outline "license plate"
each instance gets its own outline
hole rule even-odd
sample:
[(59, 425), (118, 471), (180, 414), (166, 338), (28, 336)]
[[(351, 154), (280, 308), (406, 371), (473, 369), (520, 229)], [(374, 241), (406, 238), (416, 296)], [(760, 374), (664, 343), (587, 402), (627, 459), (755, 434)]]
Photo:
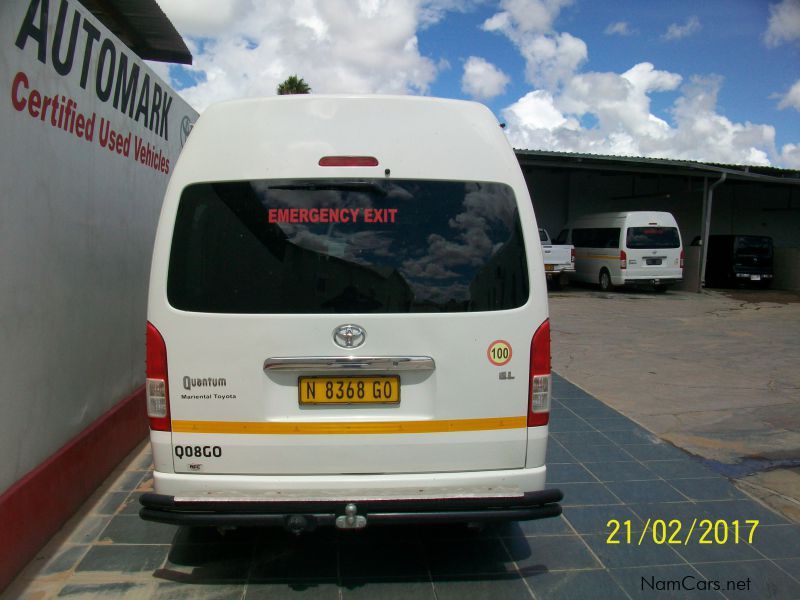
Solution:
[(647, 260), (646, 258), (646, 264), (649, 265), (661, 265), (662, 263), (662, 259), (652, 259), (648, 258)]
[(400, 403), (400, 376), (364, 377), (299, 377), (298, 382), (299, 404), (351, 404)]
[(554, 269), (554, 265), (550, 264), (545, 264), (545, 270), (548, 271), (553, 271)]

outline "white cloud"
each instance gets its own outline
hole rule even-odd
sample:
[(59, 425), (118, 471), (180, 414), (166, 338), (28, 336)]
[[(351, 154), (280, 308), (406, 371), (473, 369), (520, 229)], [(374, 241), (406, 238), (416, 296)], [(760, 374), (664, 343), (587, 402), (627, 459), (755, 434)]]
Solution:
[(667, 134), (669, 127), (666, 122), (651, 114), (649, 93), (654, 92), (675, 90), (682, 80), (679, 75), (663, 71), (656, 71), (651, 63), (640, 63), (621, 75), (613, 73), (587, 73), (575, 76), (568, 82), (559, 98), (559, 106), (577, 115), (592, 114), (597, 117), (599, 129), (610, 133), (624, 131), (633, 136), (656, 139), (661, 139)]
[(775, 130), (772, 126), (747, 123), (735, 123), (717, 113), (717, 98), (722, 79), (717, 77), (693, 77), (689, 84), (684, 87), (682, 96), (676, 101), (673, 110), (676, 125), (670, 140), (670, 151), (682, 158), (740, 164), (769, 164), (767, 153), (774, 153)]
[[(746, 123), (735, 123), (717, 113), (717, 95), (722, 81), (718, 78), (694, 78), (684, 86), (670, 113), (672, 123), (653, 115), (650, 108), (650, 93), (676, 90), (682, 79), (676, 74), (656, 70), (650, 63), (641, 63), (621, 75), (613, 73), (585, 73), (572, 77), (560, 94), (554, 95), (542, 91), (532, 92), (503, 111), (511, 144), (518, 148), (540, 149), (601, 154), (655, 157), (740, 164), (770, 165), (769, 157), (775, 155), (775, 131), (771, 126)], [(595, 116), (597, 124), (590, 127), (582, 125), (580, 119), (587, 115)], [(789, 148), (782, 155), (786, 161), (795, 151)]]
[[(650, 63), (638, 63), (624, 73), (581, 72), (580, 68), (589, 55), (585, 43), (568, 33), (556, 31), (555, 24), (561, 9), (570, 3), (561, 1), (518, 0), (502, 2), (502, 11), (484, 22), (483, 29), (505, 34), (525, 59), (527, 79), (535, 88), (501, 112), (512, 146), (519, 148), (616, 155), (642, 156), (741, 164), (770, 164), (771, 159), (787, 161), (800, 154), (800, 150), (788, 146), (780, 155), (775, 149), (775, 128), (765, 125), (734, 122), (718, 113), (717, 98), (722, 79), (693, 77), (687, 84), (679, 74), (658, 70)], [(698, 17), (691, 17), (682, 25), (672, 25), (664, 39), (679, 39), (697, 32), (701, 27)], [(669, 111), (656, 116), (651, 105), (653, 94), (670, 93), (677, 95)], [(608, 33), (629, 31), (626, 23), (609, 25)]]
[(293, 73), (303, 77), (315, 93), (425, 93), (437, 74), (437, 63), (419, 52), (416, 31), (442, 17), (443, 11), (461, 9), (475, 3), (471, 0), (431, 0), (426, 2), (394, 0), (329, 0), (322, 2), (311, 0), (295, 0), (261, 6), (246, 0), (221, 3), (204, 0), (200, 3), (187, 0), (159, 0), (161, 6), (182, 33), (189, 36), (195, 61), (189, 71), (196, 77), (197, 83), (181, 90), (181, 95), (196, 108), (202, 111), (210, 102), (241, 97), (273, 95), (278, 84)]
[(248, 0), (230, 0), (223, 2), (216, 0), (156, 0), (159, 5), (182, 35), (197, 37), (214, 37), (222, 34), (246, 13), (249, 4)]
[(464, 72), (462, 78), (461, 88), (463, 92), (473, 98), (480, 100), (487, 100), (502, 94), (510, 81), (509, 77), (501, 70), (491, 63), (480, 57), (470, 56), (464, 65)]
[(635, 33), (630, 27), (629, 23), (625, 21), (620, 21), (609, 24), (606, 28), (604, 32), (607, 35), (612, 35), (629, 36)]
[(530, 92), (504, 111), (511, 127), (510, 133), (519, 127), (520, 133), (526, 131), (545, 131), (550, 132), (561, 129), (567, 129), (578, 130), (578, 121), (574, 119), (569, 121), (555, 105), (553, 96), (548, 92), (539, 90)]
[(510, 26), (524, 34), (546, 34), (552, 30), (554, 21), (558, 16), (562, 8), (572, 4), (574, 0), (502, 0), (501, 5), (502, 11), (486, 21), (486, 30), (493, 30), (492, 24), (502, 27)]
[(781, 161), (786, 168), (800, 169), (800, 144), (787, 144), (783, 146), (781, 154)]
[[(716, 98), (723, 81), (713, 78), (693, 78), (686, 82), (679, 74), (659, 70), (651, 63), (640, 63), (621, 73), (582, 72), (589, 55), (585, 41), (557, 29), (558, 18), (573, 0), (502, 0), (493, 16), (483, 21), (483, 30), (507, 37), (525, 61), (525, 79), (530, 85), (528, 92), (501, 112), (511, 141), (515, 147), (524, 148), (755, 164), (777, 163), (800, 168), (800, 143), (775, 148), (775, 132), (772, 126), (733, 121), (720, 114)], [(277, 84), (293, 73), (305, 79), (316, 93), (426, 93), (438, 74), (450, 68), (447, 56), (428, 57), (419, 52), (417, 33), (446, 19), (449, 12), (471, 10), (488, 0), (294, 0), (265, 4), (249, 0), (157, 0), (190, 45), (196, 63), (187, 70), (172, 66), (171, 74), (184, 73), (179, 81), (195, 80), (180, 93), (199, 110), (218, 100), (274, 94)], [(499, 66), (479, 57), (470, 57), (465, 63), (461, 82), (464, 93), (485, 101), (506, 91), (510, 78)], [(799, 38), (800, 28), (790, 16), (800, 13), (800, 0), (785, 0), (771, 7), (772, 20), (764, 41), (774, 44)], [(779, 107), (800, 109), (800, 81), (777, 100)], [(700, 28), (699, 20), (693, 18), (673, 29), (673, 40)], [(672, 109), (657, 112), (652, 105), (656, 94), (666, 94)], [(611, 24), (605, 32), (618, 35), (631, 31), (626, 21)], [(782, 30), (775, 24), (776, 14), (781, 17)], [(167, 78), (166, 66), (158, 72)]]
[(426, 0), (420, 4), (420, 24), (424, 28), (439, 22), (445, 17), (447, 12), (469, 12), (473, 10), (478, 6), (486, 2), (488, 0)]
[(800, 111), (800, 81), (798, 79), (786, 94), (782, 96), (778, 106), (779, 109), (784, 109), (790, 107)]
[(483, 30), (503, 34), (517, 47), (526, 61), (526, 80), (535, 85), (553, 89), (569, 78), (588, 57), (588, 50), (584, 42), (568, 33), (556, 33), (553, 29), (554, 22), (563, 7), (572, 4), (572, 0), (503, 0), (500, 5), (503, 10), (485, 21), (483, 25)]
[(800, 0), (783, 0), (779, 3), (769, 5), (770, 16), (767, 30), (764, 35), (764, 40), (768, 47), (775, 47), (785, 42), (791, 42), (800, 39)]
[(666, 40), (671, 41), (685, 38), (699, 32), (702, 27), (699, 20), (696, 16), (692, 16), (682, 25), (675, 23), (671, 24), (666, 33), (661, 37)]

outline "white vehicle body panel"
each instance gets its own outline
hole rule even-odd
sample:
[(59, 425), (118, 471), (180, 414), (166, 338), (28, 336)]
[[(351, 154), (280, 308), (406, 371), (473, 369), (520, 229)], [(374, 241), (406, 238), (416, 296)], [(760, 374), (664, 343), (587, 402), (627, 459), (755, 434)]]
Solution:
[(546, 274), (551, 277), (565, 273), (572, 273), (575, 269), (575, 265), (573, 261), (573, 245), (553, 244), (549, 233), (544, 229), (539, 229), (541, 243)]
[[(426, 486), (492, 485), (508, 481), (526, 491), (543, 489), (547, 426), (527, 427), (531, 340), (537, 328), (548, 319), (543, 262), (531, 200), (514, 154), (492, 114), (484, 107), (472, 103), (425, 98), (308, 96), (231, 102), (210, 107), (198, 120), (176, 166), (166, 194), (156, 239), (151, 273), (148, 320), (163, 336), (167, 354), (172, 432), (152, 431), (156, 492), (171, 495), (228, 490), (324, 489)], [(230, 314), (181, 310), (171, 306), (167, 293), (170, 252), (180, 199), (185, 188), (195, 183), (309, 179), (317, 178), (501, 182), (511, 188), (516, 198), (529, 274), (529, 299), (511, 310), (448, 313)], [(264, 371), (265, 360), (282, 357), (345, 357), (350, 356), (421, 356), (433, 358), (435, 369), (417, 371), (381, 370), (380, 375), (400, 375), (400, 402), (395, 404), (301, 405), (298, 400), (298, 376), (326, 375), (325, 371)], [(367, 332), (365, 343), (354, 350), (335, 345), (332, 331), (343, 324), (356, 324)], [(318, 163), (323, 156), (376, 156), (378, 167), (321, 167)], [(512, 350), (509, 362), (497, 367), (486, 356), (494, 340), (503, 340)], [(344, 369), (342, 375), (362, 374)]]
[[(676, 281), (681, 279), (683, 270), (681, 263), (682, 247), (678, 225), (673, 216), (669, 212), (647, 211), (627, 211), (629, 212), (601, 213), (579, 217), (569, 223), (565, 228), (569, 233), (567, 239), (575, 245), (575, 273), (572, 280), (588, 283), (598, 283), (600, 274), (604, 269), (609, 272), (613, 285), (621, 286), (627, 284), (657, 280)], [(627, 229), (642, 227), (676, 228), (678, 237), (678, 248), (630, 248), (627, 243)], [(609, 229), (619, 229), (619, 236), (614, 239), (614, 247), (584, 246), (575, 243), (575, 230), (588, 228)], [(621, 249), (626, 254), (626, 268), (622, 268), (620, 258)]]

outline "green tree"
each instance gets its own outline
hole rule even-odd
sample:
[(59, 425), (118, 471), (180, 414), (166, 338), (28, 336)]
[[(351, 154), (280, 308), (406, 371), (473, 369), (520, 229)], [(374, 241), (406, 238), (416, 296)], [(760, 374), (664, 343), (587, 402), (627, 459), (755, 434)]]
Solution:
[(307, 83), (301, 78), (299, 78), (295, 75), (291, 75), (284, 81), (277, 86), (277, 95), (300, 94), (306, 94), (310, 93), (311, 89)]

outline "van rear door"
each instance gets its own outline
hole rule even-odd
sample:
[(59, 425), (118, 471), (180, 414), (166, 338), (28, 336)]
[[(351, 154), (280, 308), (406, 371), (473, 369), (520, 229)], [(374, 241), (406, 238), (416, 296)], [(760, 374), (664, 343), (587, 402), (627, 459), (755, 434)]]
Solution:
[(547, 315), (546, 303), (529, 303), (528, 258), (514, 193), (509, 185), (488, 182), (372, 179), (298, 179), (197, 183), (184, 188), (177, 212), (168, 269), (167, 292), (171, 315), (158, 326), (167, 346), (174, 464), (177, 473), (273, 474), (408, 473), (519, 468), (525, 466), (529, 383), (529, 351), (534, 331)]
[(633, 226), (628, 226), (625, 232), (625, 250), (627, 257), (627, 266), (625, 277), (631, 279), (678, 278), (682, 277), (682, 270), (680, 265), (681, 249), (681, 241), (679, 232), (676, 226), (648, 224)]

